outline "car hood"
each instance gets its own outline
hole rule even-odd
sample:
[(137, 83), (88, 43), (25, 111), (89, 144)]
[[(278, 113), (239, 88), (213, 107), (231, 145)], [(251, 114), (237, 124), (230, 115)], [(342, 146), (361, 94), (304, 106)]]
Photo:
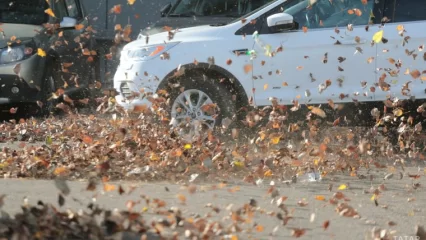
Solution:
[[(163, 32), (152, 35), (149, 36), (148, 40), (143, 36), (139, 39), (127, 44), (124, 48), (124, 50), (134, 48), (143, 47), (149, 45), (162, 44), (166, 42), (177, 42), (182, 41), (189, 42), (204, 41), (209, 40), (209, 41), (221, 39), (221, 36), (226, 36), (226, 31), (233, 31), (227, 26), (213, 26), (206, 25), (193, 27), (188, 28), (178, 29), (171, 40), (169, 40), (169, 32)], [(174, 32), (174, 30), (171, 31)]]
[(11, 42), (11, 38), (14, 37), (18, 40), (24, 41), (32, 38), (38, 34), (42, 29), (42, 26), (35, 25), (19, 24), (15, 24), (5, 23), (1, 25), (0, 24), (0, 28), (2, 32), (2, 36), (0, 38), (0, 48), (3, 48), (8, 46), (7, 42)]
[(223, 23), (227, 23), (235, 19), (230, 17), (219, 17), (221, 16), (213, 17), (209, 17), (203, 16), (201, 17), (167, 17), (163, 18), (156, 23), (151, 26), (143, 31), (141, 32), (145, 35), (151, 35), (159, 33), (164, 32), (166, 26), (175, 29), (185, 28), (198, 26), (209, 25), (215, 25)]

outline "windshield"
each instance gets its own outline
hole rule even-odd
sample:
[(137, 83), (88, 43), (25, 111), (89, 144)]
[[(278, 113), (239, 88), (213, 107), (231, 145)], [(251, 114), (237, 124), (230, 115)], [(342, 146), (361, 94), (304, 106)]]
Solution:
[(182, 0), (177, 2), (176, 6), (170, 12), (169, 16), (222, 16), (233, 17), (237, 18), (260, 7), (269, 2), (274, 0)]
[(38, 25), (48, 22), (48, 15), (44, 12), (48, 8), (46, 0), (0, 0), (0, 22), (3, 23), (29, 24)]

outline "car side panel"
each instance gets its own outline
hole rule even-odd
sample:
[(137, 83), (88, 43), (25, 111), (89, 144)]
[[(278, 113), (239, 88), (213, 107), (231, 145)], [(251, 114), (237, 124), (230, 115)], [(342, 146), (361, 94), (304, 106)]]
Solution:
[[(386, 24), (383, 36), (389, 41), (385, 44), (381, 43), (377, 44), (378, 54), (377, 53), (378, 84), (387, 86), (377, 90), (377, 99), (384, 100), (389, 98), (408, 99), (414, 97), (417, 99), (426, 99), (426, 50), (424, 49), (426, 42), (426, 21), (391, 23)], [(400, 30), (404, 31), (401, 37)]]

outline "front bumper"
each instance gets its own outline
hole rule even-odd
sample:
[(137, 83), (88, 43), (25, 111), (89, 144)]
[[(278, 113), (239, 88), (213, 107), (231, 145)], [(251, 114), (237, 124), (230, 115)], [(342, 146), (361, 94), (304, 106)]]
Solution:
[[(40, 97), (40, 89), (44, 75), (45, 63), (38, 55), (34, 55), (24, 60), (15, 63), (3, 64), (0, 65), (0, 104), (35, 103)], [(19, 65), (19, 74), (16, 74), (14, 68)]]
[(154, 59), (149, 61), (141, 61), (120, 63), (114, 77), (114, 87), (118, 93), (116, 100), (117, 104), (128, 110), (133, 110), (135, 106), (145, 105), (149, 108), (152, 104), (147, 98), (148, 95), (154, 95), (157, 91), (161, 80), (165, 79), (168, 73), (172, 72), (176, 67), (171, 64), (170, 61), (164, 60)]

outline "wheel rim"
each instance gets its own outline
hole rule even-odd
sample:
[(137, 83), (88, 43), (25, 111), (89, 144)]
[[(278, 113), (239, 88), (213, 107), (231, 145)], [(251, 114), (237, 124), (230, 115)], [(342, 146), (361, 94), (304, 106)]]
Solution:
[(171, 121), (170, 123), (174, 128), (178, 128), (179, 135), (189, 142), (200, 138), (201, 137), (206, 137), (208, 130), (212, 130), (214, 128), (216, 121), (215, 116), (217, 113), (217, 108), (209, 96), (201, 90), (193, 89), (189, 89), (181, 93), (174, 101), (171, 110)]

